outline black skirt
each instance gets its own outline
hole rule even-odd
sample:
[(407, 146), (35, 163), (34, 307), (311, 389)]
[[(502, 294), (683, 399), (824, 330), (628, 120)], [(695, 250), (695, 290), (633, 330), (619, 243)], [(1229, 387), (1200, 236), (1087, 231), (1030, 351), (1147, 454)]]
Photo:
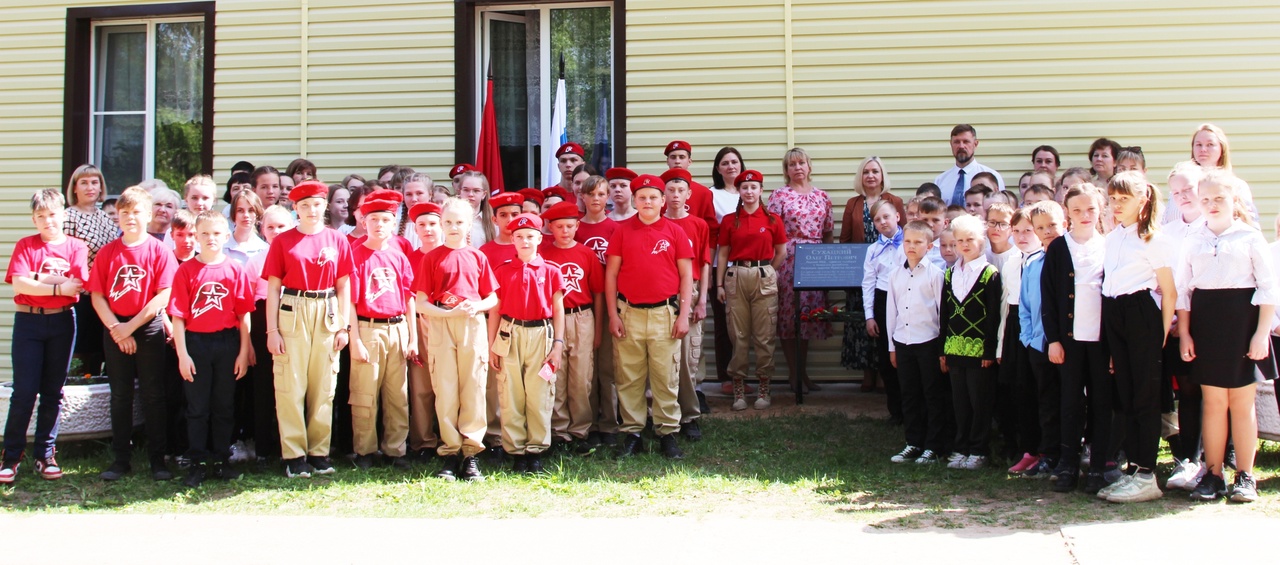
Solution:
[(1276, 379), (1277, 373), (1274, 352), (1270, 351), (1264, 360), (1254, 361), (1247, 357), (1250, 341), (1257, 327), (1260, 309), (1250, 302), (1257, 289), (1251, 288), (1231, 289), (1196, 289), (1192, 295), (1190, 333), (1193, 340), (1196, 356), (1191, 363), (1191, 380), (1198, 384), (1223, 388), (1238, 388), (1262, 381)]

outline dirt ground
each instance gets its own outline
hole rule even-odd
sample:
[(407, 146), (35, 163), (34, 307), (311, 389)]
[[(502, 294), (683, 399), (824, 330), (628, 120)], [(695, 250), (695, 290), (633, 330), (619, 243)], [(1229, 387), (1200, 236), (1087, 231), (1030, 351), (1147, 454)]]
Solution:
[(716, 381), (707, 381), (701, 387), (713, 412), (707, 417), (718, 418), (743, 418), (785, 416), (837, 412), (843, 413), (851, 417), (862, 416), (878, 419), (888, 418), (885, 393), (881, 389), (873, 393), (862, 393), (858, 383), (820, 383), (821, 390), (805, 394), (803, 404), (797, 406), (795, 394), (786, 383), (775, 383), (771, 391), (772, 406), (766, 410), (760, 411), (750, 407), (755, 400), (755, 395), (747, 395), (749, 409), (735, 413), (731, 410), (732, 396), (721, 393), (720, 383)]

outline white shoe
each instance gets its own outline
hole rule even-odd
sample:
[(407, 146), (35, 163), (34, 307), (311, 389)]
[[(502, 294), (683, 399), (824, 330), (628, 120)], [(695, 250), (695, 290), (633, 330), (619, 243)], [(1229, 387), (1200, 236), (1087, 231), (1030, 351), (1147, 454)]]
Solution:
[(763, 410), (769, 408), (771, 405), (770, 397), (766, 396), (760, 396), (754, 403), (754, 409), (759, 410)]
[(957, 452), (952, 452), (947, 459), (947, 468), (952, 469), (962, 469), (968, 457)]
[(245, 463), (249, 461), (248, 454), (243, 441), (237, 441), (230, 447), (231, 454), (228, 461), (233, 464)]
[(964, 462), (961, 468), (967, 470), (979, 470), (985, 467), (987, 458), (985, 456), (975, 455), (970, 455)]
[(747, 409), (747, 404), (744, 398), (737, 398), (733, 403), (731, 407), (732, 411), (741, 411)]
[(1166, 483), (1166, 489), (1180, 489), (1188, 491), (1194, 490), (1200, 479), (1204, 475), (1206, 468), (1197, 461), (1192, 461), (1188, 459), (1177, 461), (1177, 463), (1172, 474)]
[(1096, 495), (1099, 500), (1107, 500), (1112, 493), (1120, 489), (1131, 479), (1131, 475), (1126, 473), (1122, 473), (1120, 478), (1099, 490)]
[(1107, 498), (1108, 502), (1121, 503), (1132, 503), (1156, 500), (1162, 497), (1163, 493), (1159, 487), (1154, 473), (1144, 472), (1134, 474), (1122, 485), (1113, 491)]

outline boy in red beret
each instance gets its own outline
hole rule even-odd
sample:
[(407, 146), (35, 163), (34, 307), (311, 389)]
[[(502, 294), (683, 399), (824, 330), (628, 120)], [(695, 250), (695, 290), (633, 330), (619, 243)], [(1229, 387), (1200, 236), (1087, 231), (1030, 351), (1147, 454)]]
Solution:
[(556, 373), (562, 362), (564, 317), (563, 294), (564, 289), (559, 270), (544, 261), (536, 252), (542, 240), (542, 220), (533, 214), (521, 214), (507, 226), (514, 236), (517, 257), (498, 266), (495, 273), (498, 283), (498, 315), (491, 315), (488, 322), (489, 338), (492, 344), (489, 357), (491, 367), (501, 373), (502, 448), (514, 459), (514, 472), (543, 473), (542, 455), (551, 445), (551, 420), (555, 397)]
[[(687, 200), (687, 207), (690, 214), (701, 219), (708, 224), (711, 241), (716, 241), (718, 230), (718, 221), (715, 214), (714, 203), (714, 197), (709, 188), (697, 182), (689, 177), (690, 194)], [(691, 170), (692, 164), (692, 147), (687, 141), (676, 140), (669, 143), (664, 152), (669, 169), (681, 169), (687, 172)]]
[(366, 470), (374, 466), (374, 453), (378, 450), (377, 417), (381, 411), (383, 427), (381, 450), (391, 466), (406, 471), (410, 465), (405, 459), (409, 417), (406, 363), (419, 364), (416, 324), (409, 323), (416, 315), (411, 288), (413, 271), (408, 259), (398, 247), (389, 243), (396, 231), (396, 212), (402, 199), (398, 191), (376, 190), (363, 198), (360, 205), (367, 235), (363, 242), (352, 250), (354, 269), (351, 281), (352, 308), (356, 316), (358, 332), (350, 342), (351, 365), (349, 401), (352, 413), (353, 448), (356, 454), (355, 466)]
[[(429, 364), (425, 362), (426, 353), (427, 319), (420, 313), (414, 318), (420, 363), (408, 363), (409, 421), (408, 443), (413, 455), (422, 463), (434, 457), (439, 443), (435, 406), (436, 395), (432, 386)], [(409, 216), (413, 223), (422, 246), (409, 255), (415, 281), (420, 275), (423, 256), (443, 243), (443, 235), (441, 227), (441, 207), (433, 202), (416, 204), (409, 211)], [(416, 300), (413, 308), (416, 312)]]
[[(489, 198), (489, 204), (492, 210), (492, 219), (495, 229), (495, 239), (484, 244), (479, 249), (486, 257), (490, 266), (496, 270), (497, 266), (516, 258), (516, 250), (509, 227), (514, 219), (522, 212), (524, 199), (519, 193), (505, 192)], [(500, 461), (502, 454), (500, 438), (501, 434), (501, 425), (499, 380), (500, 376), (498, 371), (490, 369), (487, 376), (486, 393), (486, 407), (487, 427), (485, 443), (488, 447), (487, 456)]]
[(532, 188), (525, 188), (515, 192), (524, 198), (524, 202), (522, 208), (522, 213), (530, 213), (537, 214), (541, 211), (544, 198), (542, 191)]
[(286, 476), (291, 478), (334, 473), (329, 456), (338, 356), (337, 352), (348, 345), (351, 327), (349, 278), (353, 270), (351, 251), (347, 238), (324, 224), (324, 213), (327, 206), (327, 186), (317, 181), (304, 181), (289, 192), (298, 219), (297, 227), (278, 235), (268, 249), (261, 276), (269, 283), (266, 302), (267, 347), (274, 359), (276, 405)]
[(665, 183), (666, 207), (665, 218), (680, 226), (688, 237), (694, 252), (692, 268), (693, 286), (691, 317), (689, 324), (689, 332), (681, 339), (681, 349), (678, 396), (681, 416), (681, 433), (690, 441), (701, 440), (700, 419), (701, 413), (698, 389), (703, 377), (702, 360), (702, 322), (706, 317), (707, 290), (710, 279), (710, 262), (711, 252), (708, 226), (702, 219), (689, 214), (686, 204), (689, 198), (691, 179), (688, 171), (683, 169), (669, 169), (661, 177)]
[(174, 340), (186, 403), (188, 456), (191, 461), (185, 485), (191, 488), (200, 487), (206, 476), (208, 463), (213, 462), (213, 477), (226, 480), (238, 479), (241, 475), (229, 465), (234, 419), (235, 382), (246, 375), (253, 358), (249, 334), (250, 324), (249, 315), (254, 309), (254, 283), (240, 264), (226, 256), (222, 249), (231, 236), (226, 219), (217, 211), (205, 210), (197, 216), (194, 223), (199, 250), (198, 256), (180, 265), (175, 276), (168, 312), (174, 326)]
[(560, 173), (559, 187), (563, 189), (568, 196), (567, 200), (576, 204), (576, 199), (572, 194), (574, 170), (585, 162), (585, 151), (580, 144), (573, 142), (567, 142), (557, 149), (556, 155), (557, 159), (557, 167)]
[(575, 204), (576, 209), (576, 200), (571, 199), (571, 190), (557, 186), (548, 188), (543, 191), (543, 203), (540, 212), (547, 210), (558, 203), (567, 201)]
[[(596, 310), (596, 321), (601, 339), (595, 349), (594, 368), (595, 372), (592, 385), (591, 410), (594, 419), (588, 437), (588, 444), (594, 448), (603, 443), (610, 446), (617, 446), (618, 419), (617, 396), (614, 380), (613, 340), (607, 329), (608, 318), (603, 308)], [(575, 230), (574, 239), (596, 255), (602, 277), (606, 258), (606, 252), (609, 241), (619, 224), (607, 216), (606, 208), (610, 197), (609, 183), (598, 179), (587, 179), (583, 186), (582, 197), (585, 212)], [(628, 169), (612, 168), (606, 175), (612, 175), (624, 180), (626, 184), (625, 192), (630, 195), (629, 182), (636, 175)], [(629, 195), (626, 202), (630, 208)]]
[(630, 184), (638, 176), (635, 172), (625, 168), (616, 167), (607, 170), (605, 176), (608, 182), (608, 192), (612, 207), (608, 215), (609, 220), (620, 222), (635, 215), (635, 210), (632, 205)]
[(546, 262), (559, 270), (564, 284), (564, 362), (557, 372), (552, 426), (555, 440), (571, 444), (573, 451), (580, 454), (590, 453), (594, 447), (587, 440), (594, 422), (593, 395), (595, 350), (600, 349), (604, 324), (596, 321), (602, 319), (604, 310), (603, 287), (603, 268), (593, 251), (574, 240), (579, 224), (577, 206), (562, 201), (541, 215), (552, 237), (542, 243), (539, 252)]
[(104, 345), (111, 395), (112, 445), (116, 460), (99, 476), (106, 481), (118, 480), (131, 471), (130, 459), (135, 381), (141, 391), (149, 458), (153, 480), (168, 480), (173, 478), (164, 461), (167, 445), (165, 386), (166, 338), (162, 311), (168, 302), (177, 263), (171, 249), (146, 232), (152, 214), (153, 202), (149, 193), (139, 187), (129, 187), (121, 194), (117, 208), (122, 237), (101, 247), (84, 288), (92, 293), (93, 306), (104, 325)]
[(662, 453), (671, 459), (683, 458), (675, 437), (680, 427), (680, 407), (677, 400), (680, 340), (688, 333), (691, 304), (693, 247), (682, 228), (661, 216), (664, 200), (664, 182), (654, 175), (640, 175), (630, 184), (637, 215), (621, 224), (608, 245), (605, 284), (606, 310), (609, 314), (610, 331), (615, 339), (616, 385), (623, 423), (619, 430), (626, 435), (619, 450), (619, 457), (631, 456), (642, 450), (641, 432), (645, 425), (648, 412), (645, 390), (647, 384), (652, 392), (652, 412), (654, 431), (660, 437)]

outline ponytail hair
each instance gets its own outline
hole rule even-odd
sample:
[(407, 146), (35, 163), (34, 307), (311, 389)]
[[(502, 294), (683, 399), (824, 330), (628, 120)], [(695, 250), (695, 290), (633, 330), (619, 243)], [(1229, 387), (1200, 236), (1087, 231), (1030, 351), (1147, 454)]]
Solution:
[(1128, 171), (1114, 175), (1108, 182), (1107, 191), (1109, 195), (1126, 195), (1146, 200), (1138, 213), (1138, 217), (1136, 222), (1137, 232), (1144, 242), (1149, 242), (1154, 234), (1159, 228), (1159, 220), (1162, 210), (1159, 191), (1139, 171)]

